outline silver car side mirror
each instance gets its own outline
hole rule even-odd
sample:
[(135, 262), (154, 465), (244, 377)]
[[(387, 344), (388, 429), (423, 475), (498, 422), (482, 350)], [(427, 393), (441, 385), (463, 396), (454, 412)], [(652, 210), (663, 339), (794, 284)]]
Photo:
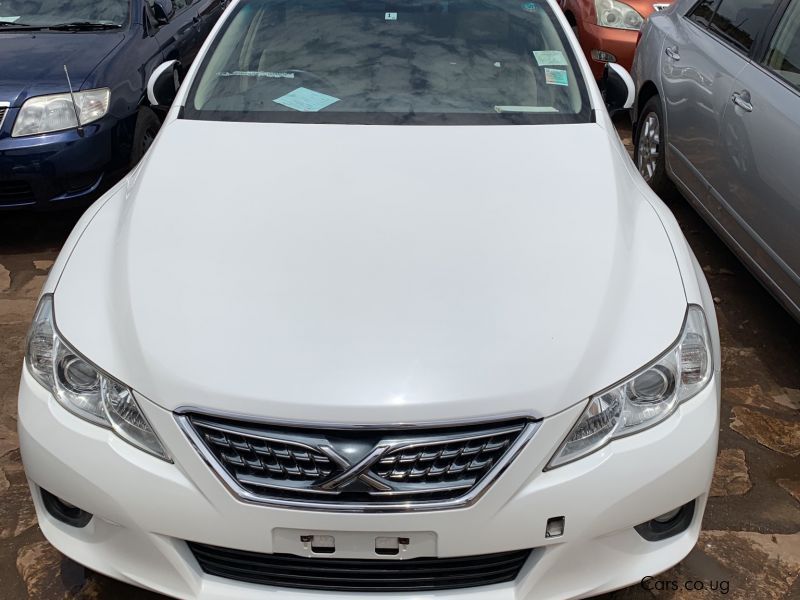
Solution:
[(633, 104), (635, 93), (635, 86), (631, 76), (626, 69), (615, 63), (606, 63), (604, 71), (601, 86), (605, 103), (610, 114), (631, 108)]

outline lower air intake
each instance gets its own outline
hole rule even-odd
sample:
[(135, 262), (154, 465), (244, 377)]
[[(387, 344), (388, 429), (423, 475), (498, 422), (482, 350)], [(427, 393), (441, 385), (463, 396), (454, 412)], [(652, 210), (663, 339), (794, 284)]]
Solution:
[(530, 553), (530, 549), (475, 556), (448, 558), (416, 558), (408, 560), (309, 558), (283, 554), (267, 554), (222, 548), (190, 542), (189, 547), (205, 573), (223, 578), (258, 584), (289, 588), (353, 592), (416, 592), (476, 587), (514, 581)]

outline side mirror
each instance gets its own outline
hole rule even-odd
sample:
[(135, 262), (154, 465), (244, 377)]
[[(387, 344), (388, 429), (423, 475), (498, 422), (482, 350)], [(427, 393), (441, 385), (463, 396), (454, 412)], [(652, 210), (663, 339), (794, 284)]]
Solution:
[(606, 63), (601, 84), (604, 100), (609, 113), (613, 115), (614, 113), (631, 108), (633, 104), (635, 93), (635, 86), (631, 76), (624, 68), (615, 63)]
[(178, 70), (180, 63), (176, 60), (171, 60), (163, 63), (154, 70), (147, 83), (147, 97), (150, 104), (154, 106), (167, 107), (171, 105), (175, 98), (180, 85), (180, 76)]
[(161, 25), (167, 24), (175, 13), (174, 6), (171, 0), (154, 0), (153, 7), (153, 13), (157, 23)]

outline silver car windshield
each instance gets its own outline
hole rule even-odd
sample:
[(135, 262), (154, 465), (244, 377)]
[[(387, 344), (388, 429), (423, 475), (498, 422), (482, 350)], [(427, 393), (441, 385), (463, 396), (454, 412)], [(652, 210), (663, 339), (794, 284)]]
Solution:
[(546, 2), (516, 0), (411, 0), (407, 2), (364, 0), (242, 0), (228, 20), (203, 61), (185, 105), (184, 118), (198, 119), (287, 122), (472, 124), (505, 122), (516, 123), (581, 122), (590, 120), (591, 114), (586, 88), (562, 28)]

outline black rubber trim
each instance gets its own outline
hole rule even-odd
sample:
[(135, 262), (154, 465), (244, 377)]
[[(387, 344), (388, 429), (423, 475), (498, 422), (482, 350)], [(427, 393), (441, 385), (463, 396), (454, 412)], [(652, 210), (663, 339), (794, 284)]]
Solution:
[(690, 525), (694, 516), (695, 508), (695, 500), (692, 501), (682, 506), (679, 512), (674, 518), (667, 522), (663, 523), (653, 520), (635, 526), (635, 530), (646, 540), (652, 542), (660, 541), (677, 535), (685, 531)]
[(91, 520), (94, 515), (77, 507), (67, 505), (61, 499), (41, 487), (40, 492), (43, 504), (45, 508), (51, 516), (59, 521), (71, 526), (78, 528), (84, 528)]

